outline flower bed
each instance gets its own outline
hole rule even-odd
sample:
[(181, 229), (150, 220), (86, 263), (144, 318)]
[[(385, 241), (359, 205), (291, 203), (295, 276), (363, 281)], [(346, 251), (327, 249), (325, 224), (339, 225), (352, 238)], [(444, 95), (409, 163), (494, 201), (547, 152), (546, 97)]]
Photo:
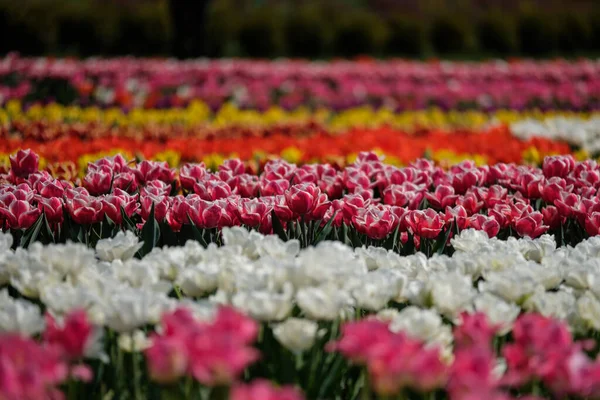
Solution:
[(323, 106), (338, 110), (367, 104), (395, 109), (418, 109), (436, 105), (448, 109), (465, 108), (488, 109), (558, 108), (584, 110), (598, 110), (600, 88), (600, 64), (594, 60), (566, 61), (493, 61), (477, 63), (461, 62), (421, 62), (399, 61), (364, 62), (333, 62), (222, 60), (209, 61), (203, 60), (186, 61), (139, 59), (100, 59), (76, 60), (40, 58), (32, 59), (9, 56), (0, 61), (0, 100), (21, 99), (29, 102), (54, 100), (67, 104), (96, 104), (104, 106), (157, 108), (184, 105), (195, 99), (201, 99), (215, 109), (230, 100), (245, 108), (265, 109), (274, 104), (288, 109), (309, 105), (315, 107)]
[(89, 165), (86, 175), (75, 184), (38, 171), (38, 156), (30, 151), (21, 151), (11, 158), (11, 169), (4, 175), (1, 190), (0, 214), (3, 229), (12, 231), (20, 245), (25, 246), (38, 239), (47, 242), (82, 241), (89, 244), (113, 235), (120, 229), (130, 230), (142, 237), (146, 244), (141, 254), (145, 254), (158, 245), (180, 245), (193, 238), (205, 244), (220, 241), (219, 230), (227, 226), (243, 225), (268, 233), (274, 232), (284, 239), (298, 238), (304, 247), (326, 239), (336, 239), (357, 246), (375, 244), (408, 254), (416, 247), (428, 254), (452, 251), (447, 245), (451, 236), (468, 227), (484, 230), (490, 237), (537, 237), (549, 231), (555, 234), (560, 244), (576, 244), (588, 235), (599, 234), (600, 207), (597, 196), (600, 173), (594, 161), (577, 162), (570, 156), (549, 157), (544, 160), (543, 169), (505, 164), (478, 167), (471, 162), (465, 162), (445, 170), (422, 158), (405, 169), (383, 164), (375, 153), (361, 153), (355, 162), (340, 170), (326, 164), (297, 167), (282, 160), (268, 161), (258, 175), (237, 158), (226, 161), (213, 173), (202, 164), (186, 164), (177, 172), (165, 163), (144, 161), (134, 166), (121, 156), (105, 158)]
[[(12, 238), (8, 233), (0, 235), (0, 276), (9, 287), (0, 293), (0, 344), (0, 357), (9, 373), (0, 385), (0, 393), (8, 399), (56, 396), (59, 388), (67, 388), (70, 399), (89, 392), (102, 399), (107, 395), (137, 397), (224, 398), (239, 399), (255, 398), (299, 399), (303, 396), (292, 385), (300, 386), (307, 398), (399, 397), (469, 399), (490, 396), (497, 398), (598, 397), (595, 334), (600, 327), (598, 294), (594, 283), (599, 245), (597, 238), (586, 239), (574, 247), (558, 247), (552, 236), (502, 241), (475, 230), (465, 230), (451, 240), (456, 251), (451, 257), (418, 253), (404, 256), (376, 247), (352, 248), (341, 243), (327, 241), (303, 250), (300, 242), (234, 228), (222, 229), (223, 245), (204, 248), (193, 240), (180, 247), (156, 248), (140, 260), (132, 257), (144, 246), (131, 231), (97, 242), (95, 251), (82, 244), (41, 245), (38, 241), (26, 249), (10, 250)], [(262, 378), (287, 386), (277, 389)], [(36, 377), (35, 383), (25, 380), (30, 373)]]

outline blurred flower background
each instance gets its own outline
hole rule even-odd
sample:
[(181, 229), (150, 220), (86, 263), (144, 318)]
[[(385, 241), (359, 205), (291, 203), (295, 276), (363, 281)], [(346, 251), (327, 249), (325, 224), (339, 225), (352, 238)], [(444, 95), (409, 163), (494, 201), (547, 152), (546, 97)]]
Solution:
[(261, 400), (482, 400), (600, 399), (600, 57), (600, 1), (587, 0), (0, 0), (0, 400), (120, 399)]

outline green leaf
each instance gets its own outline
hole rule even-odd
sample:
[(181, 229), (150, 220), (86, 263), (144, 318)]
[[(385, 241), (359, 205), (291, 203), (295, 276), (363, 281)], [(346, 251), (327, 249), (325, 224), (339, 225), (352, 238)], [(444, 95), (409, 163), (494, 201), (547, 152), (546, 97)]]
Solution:
[(45, 214), (43, 214), (44, 216), (43, 221), (44, 219), (45, 235), (45, 236), (50, 242), (55, 243), (56, 243), (54, 233), (51, 228)]
[(40, 233), (41, 229), (44, 224), (44, 213), (41, 213), (37, 220), (25, 231), (21, 240), (21, 247), (28, 248), (31, 243), (35, 241), (38, 237)]
[(191, 225), (191, 229), (192, 233), (194, 239), (199, 242), (202, 246), (207, 247), (208, 247), (208, 244), (204, 236), (204, 232), (200, 231), (193, 222), (190, 216), (188, 214), (188, 219)]
[(127, 215), (123, 207), (120, 208), (122, 219), (122, 223), (124, 228), (133, 232), (137, 232), (137, 228), (135, 224)]
[(453, 229), (453, 224), (456, 224), (456, 218), (455, 221), (450, 224), (452, 225), (447, 228), (445, 233), (439, 237), (435, 245), (434, 250), (439, 255), (443, 254), (446, 247), (446, 244)]
[(141, 237), (144, 243), (143, 246), (138, 253), (140, 256), (140, 258), (147, 254), (155, 247), (156, 247), (160, 239), (160, 230), (157, 222), (155, 218), (155, 213), (154, 204), (153, 202), (148, 219), (144, 225), (141, 232)]
[(277, 216), (274, 210), (272, 210), (271, 213), (273, 232), (278, 235), (279, 238), (283, 241), (288, 241), (288, 235), (287, 235), (283, 226), (281, 222)]
[(400, 224), (399, 223), (397, 227), (394, 231), (393, 234), (388, 236), (385, 240), (383, 244), (383, 247), (388, 250), (394, 250), (398, 245), (398, 240), (400, 228)]
[(402, 250), (403, 255), (409, 255), (414, 254), (415, 250), (414, 236), (413, 235), (409, 230), (408, 233), (408, 238), (406, 244), (403, 245)]
[(337, 211), (336, 211), (322, 229), (315, 235), (315, 239), (312, 244), (315, 245), (326, 239), (328, 237), (332, 230), (332, 224), (337, 214)]
[(363, 243), (358, 232), (355, 228), (351, 227), (349, 227), (348, 232), (349, 232), (349, 236), (351, 240), (351, 245), (354, 247), (362, 247)]
[(160, 228), (161, 236), (163, 245), (171, 247), (177, 246), (179, 245), (179, 241), (177, 236), (170, 226), (167, 222), (160, 222)]

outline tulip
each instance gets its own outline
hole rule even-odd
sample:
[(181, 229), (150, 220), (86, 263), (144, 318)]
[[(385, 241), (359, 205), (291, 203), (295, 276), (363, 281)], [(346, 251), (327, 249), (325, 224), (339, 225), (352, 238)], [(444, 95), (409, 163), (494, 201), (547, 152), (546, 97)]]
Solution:
[(543, 217), (542, 213), (538, 212), (534, 212), (530, 213), (527, 213), (518, 218), (514, 222), (514, 227), (519, 236), (524, 237), (536, 238), (547, 231), (549, 227), (543, 224)]
[(286, 203), (291, 211), (295, 214), (303, 217), (310, 213), (319, 203), (320, 189), (313, 184), (301, 184), (293, 186), (285, 192)]
[(63, 323), (59, 325), (52, 315), (46, 313), (46, 328), (43, 334), (43, 341), (49, 344), (57, 346), (68, 359), (75, 360), (83, 358), (92, 343), (93, 335), (93, 327), (89, 321), (86, 312), (82, 310), (76, 310), (69, 313), (65, 318)]
[(230, 186), (226, 183), (222, 181), (216, 180), (207, 180), (195, 183), (193, 187), (194, 193), (198, 194), (202, 199), (209, 201), (213, 201), (219, 199), (223, 199), (229, 197), (232, 193)]
[(39, 217), (41, 213), (40, 209), (23, 200), (14, 200), (7, 206), (0, 204), (0, 216), (7, 221), (8, 225), (11, 229), (26, 229), (32, 226)]
[(274, 180), (261, 180), (259, 184), (259, 191), (261, 196), (272, 196), (283, 195), (290, 187), (290, 181), (283, 179), (278, 179)]
[(101, 222), (104, 215), (102, 212), (102, 205), (100, 201), (94, 198), (83, 196), (85, 195), (80, 195), (72, 199), (66, 199), (65, 204), (68, 212), (73, 221), (79, 224), (91, 224)]
[(113, 176), (113, 172), (108, 166), (104, 166), (101, 168), (99, 168), (94, 171), (88, 172), (83, 181), (84, 187), (88, 190), (90, 194), (97, 195), (106, 194), (110, 192), (112, 183)]
[(542, 169), (543, 173), (546, 178), (557, 177), (565, 178), (575, 167), (575, 161), (572, 156), (552, 156), (544, 158)]
[(175, 336), (161, 337), (157, 336), (152, 339), (152, 344), (145, 352), (150, 377), (152, 380), (162, 384), (174, 383), (185, 374), (188, 367), (189, 359), (187, 345), (184, 338)]
[(39, 163), (39, 156), (35, 153), (29, 149), (24, 150), (20, 150), (9, 158), (10, 160), (11, 169), (10, 171), (11, 175), (20, 178), (27, 178), (31, 174), (38, 171)]
[(587, 216), (586, 216), (584, 224), (585, 231), (591, 236), (595, 236), (600, 234), (600, 212), (594, 212)]
[(425, 193), (425, 197), (428, 201), (431, 206), (435, 208), (443, 210), (447, 207), (452, 207), (456, 201), (459, 196), (454, 194), (454, 190), (452, 186), (446, 185), (441, 185), (436, 187), (434, 193)]
[(230, 400), (254, 400), (258, 399), (265, 400), (303, 400), (304, 398), (300, 392), (297, 389), (290, 386), (276, 387), (272, 385), (270, 381), (262, 379), (257, 379), (248, 384), (236, 384), (232, 389), (230, 396)]
[(47, 219), (50, 224), (58, 224), (63, 222), (64, 216), (64, 203), (62, 198), (54, 197), (49, 198), (40, 198), (38, 201), (38, 208), (43, 212)]
[(195, 183), (203, 179), (208, 173), (208, 172), (203, 162), (199, 164), (186, 164), (182, 165), (180, 169), (179, 174), (182, 189), (189, 191), (192, 191)]
[(238, 217), (242, 223), (248, 226), (252, 227), (256, 227), (260, 226), (263, 220), (269, 216), (272, 209), (273, 208), (268, 206), (260, 199), (251, 199), (242, 201), (238, 204), (237, 213)]
[(382, 239), (388, 236), (392, 231), (395, 225), (395, 217), (388, 208), (380, 208), (374, 205), (372, 205), (365, 209), (361, 210), (358, 214), (353, 217), (352, 222), (355, 228), (361, 233), (373, 239)]
[(155, 180), (159, 180), (171, 185), (175, 178), (174, 171), (170, 169), (166, 162), (154, 162), (145, 160), (138, 164), (136, 168), (132, 170), (136, 178), (136, 182), (139, 184), (144, 184), (149, 181)]
[(440, 234), (444, 227), (444, 221), (438, 213), (431, 209), (423, 211), (418, 210), (410, 211), (406, 214), (405, 218), (407, 226), (412, 233), (422, 238), (430, 239), (434, 239)]
[(496, 218), (490, 216), (486, 216), (481, 214), (477, 214), (470, 217), (468, 223), (472, 228), (483, 231), (487, 234), (489, 238), (495, 237), (498, 233), (501, 227), (501, 225)]

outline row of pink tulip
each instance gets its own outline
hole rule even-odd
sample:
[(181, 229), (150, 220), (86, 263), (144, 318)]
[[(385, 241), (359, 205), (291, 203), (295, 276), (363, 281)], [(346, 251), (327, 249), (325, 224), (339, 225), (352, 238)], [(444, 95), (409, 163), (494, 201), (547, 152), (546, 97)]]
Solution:
[[(576, 243), (586, 236), (600, 234), (600, 202), (598, 198), (600, 183), (600, 167), (593, 161), (577, 162), (570, 156), (546, 157), (542, 169), (508, 164), (479, 167), (467, 161), (446, 171), (427, 160), (420, 160), (403, 169), (385, 164), (374, 153), (361, 153), (356, 162), (341, 170), (323, 164), (296, 166), (281, 160), (268, 162), (260, 174), (249, 174), (243, 162), (233, 159), (227, 161), (214, 173), (201, 164), (186, 164), (177, 172), (165, 163), (145, 161), (133, 166), (120, 156), (102, 159), (90, 165), (80, 187), (55, 179), (46, 172), (38, 172), (38, 156), (29, 151), (20, 151), (11, 158), (12, 168), (1, 178), (5, 182), (0, 187), (0, 220), (4, 229), (22, 232), (46, 220), (47, 231), (67, 233), (61, 226), (75, 226), (97, 231), (93, 226), (107, 222), (112, 228), (103, 234), (114, 234), (113, 228), (141, 229), (151, 221), (175, 234), (194, 228), (215, 231), (225, 226), (244, 225), (268, 233), (275, 232), (287, 238), (300, 235), (306, 246), (317, 237), (345, 240), (360, 246), (364, 241), (341, 236), (339, 230), (349, 227), (366, 240), (379, 241), (395, 237), (392, 247), (408, 242), (411, 236), (418, 247), (421, 239), (448, 239), (454, 232), (468, 228), (484, 230), (490, 237), (512, 235), (535, 237), (549, 231), (557, 234), (559, 243)], [(304, 233), (305, 224), (313, 230)], [(62, 240), (51, 235), (50, 241)], [(315, 235), (320, 228), (323, 236)]]
[[(492, 344), (499, 328), (489, 323), (485, 315), (463, 313), (459, 324), (454, 327), (454, 348), (451, 362), (444, 362), (439, 346), (430, 346), (402, 332), (392, 332), (385, 321), (371, 317), (343, 324), (340, 335), (318, 351), (341, 354), (340, 364), (325, 377), (311, 377), (327, 382), (330, 375), (336, 382), (335, 392), (355, 399), (360, 389), (363, 398), (390, 398), (409, 394), (415, 398), (437, 398), (436, 393), (453, 400), (491, 399), (496, 400), (558, 398), (599, 398), (600, 362), (591, 358), (586, 352), (596, 347), (593, 340), (575, 341), (564, 323), (536, 314), (523, 314), (515, 323), (511, 339), (496, 346)], [(147, 370), (139, 372), (129, 380), (132, 387), (123, 388), (121, 393), (150, 398), (161, 395), (188, 398), (203, 388), (212, 388), (210, 399), (255, 400), (298, 400), (304, 398), (300, 390), (290, 386), (277, 388), (267, 381), (257, 378), (249, 384), (243, 382), (243, 376), (253, 376), (250, 367), (262, 356), (256, 344), (261, 325), (230, 308), (222, 307), (212, 322), (200, 322), (186, 309), (182, 308), (163, 315), (159, 330), (151, 335), (149, 347), (145, 351)], [(93, 368), (85, 364), (87, 352), (97, 338), (85, 312), (76, 310), (59, 323), (49, 314), (41, 343), (15, 335), (0, 335), (0, 360), (2, 367), (0, 397), (9, 400), (61, 399), (66, 397), (60, 387), (69, 387), (68, 398), (75, 398), (93, 387), (93, 379), (106, 379), (111, 375), (100, 368)], [(506, 370), (498, 372), (496, 356), (502, 356), (506, 362)], [(365, 380), (354, 379), (356, 371), (362, 369), (367, 376)], [(110, 368), (122, 368), (116, 360), (111, 360)], [(139, 369), (140, 360), (132, 357), (132, 363)], [(116, 345), (108, 340), (108, 348)]]
[(209, 61), (205, 60), (185, 61), (130, 59), (91, 59), (82, 61), (44, 58), (33, 59), (9, 56), (0, 61), (0, 99), (35, 99), (48, 102), (47, 94), (36, 96), (40, 89), (38, 85), (46, 79), (59, 79), (67, 86), (63, 94), (73, 90), (75, 97), (69, 100), (81, 104), (158, 107), (183, 105), (193, 99), (200, 99), (215, 108), (230, 100), (242, 107), (265, 109), (272, 105), (294, 108), (305, 105), (342, 109), (365, 104), (384, 105), (400, 109), (424, 108), (432, 104), (452, 108), (466, 105), (477, 108), (484, 108), (565, 107), (576, 109), (598, 109), (600, 88), (600, 63), (592, 60), (568, 61), (498, 61), (474, 63), (468, 62), (429, 62), (397, 61), (365, 62), (334, 62), (222, 60)]
[[(143, 382), (139, 377), (133, 377), (135, 389), (128, 393), (133, 396), (161, 396), (161, 390), (149, 385), (148, 379), (161, 384), (170, 383), (187, 374), (206, 387), (227, 386), (232, 385), (228, 399), (239, 400), (263, 399), (268, 400), (299, 400), (303, 398), (300, 391), (293, 388), (277, 388), (266, 380), (257, 379), (249, 384), (235, 383), (246, 368), (260, 357), (259, 351), (251, 346), (256, 340), (259, 327), (257, 323), (230, 308), (222, 308), (212, 323), (200, 323), (187, 310), (181, 309), (163, 317), (163, 333), (155, 335), (152, 345), (146, 352), (148, 371)], [(93, 380), (105, 378), (108, 374), (83, 362), (99, 337), (84, 311), (73, 311), (60, 323), (48, 313), (46, 317), (46, 327), (40, 342), (14, 334), (0, 335), (0, 363), (1, 367), (0, 398), (8, 400), (72, 399), (91, 396)], [(162, 394), (173, 392), (173, 387), (165, 387)], [(109, 368), (115, 368), (117, 360), (112, 359)], [(65, 385), (70, 389), (63, 392)]]

